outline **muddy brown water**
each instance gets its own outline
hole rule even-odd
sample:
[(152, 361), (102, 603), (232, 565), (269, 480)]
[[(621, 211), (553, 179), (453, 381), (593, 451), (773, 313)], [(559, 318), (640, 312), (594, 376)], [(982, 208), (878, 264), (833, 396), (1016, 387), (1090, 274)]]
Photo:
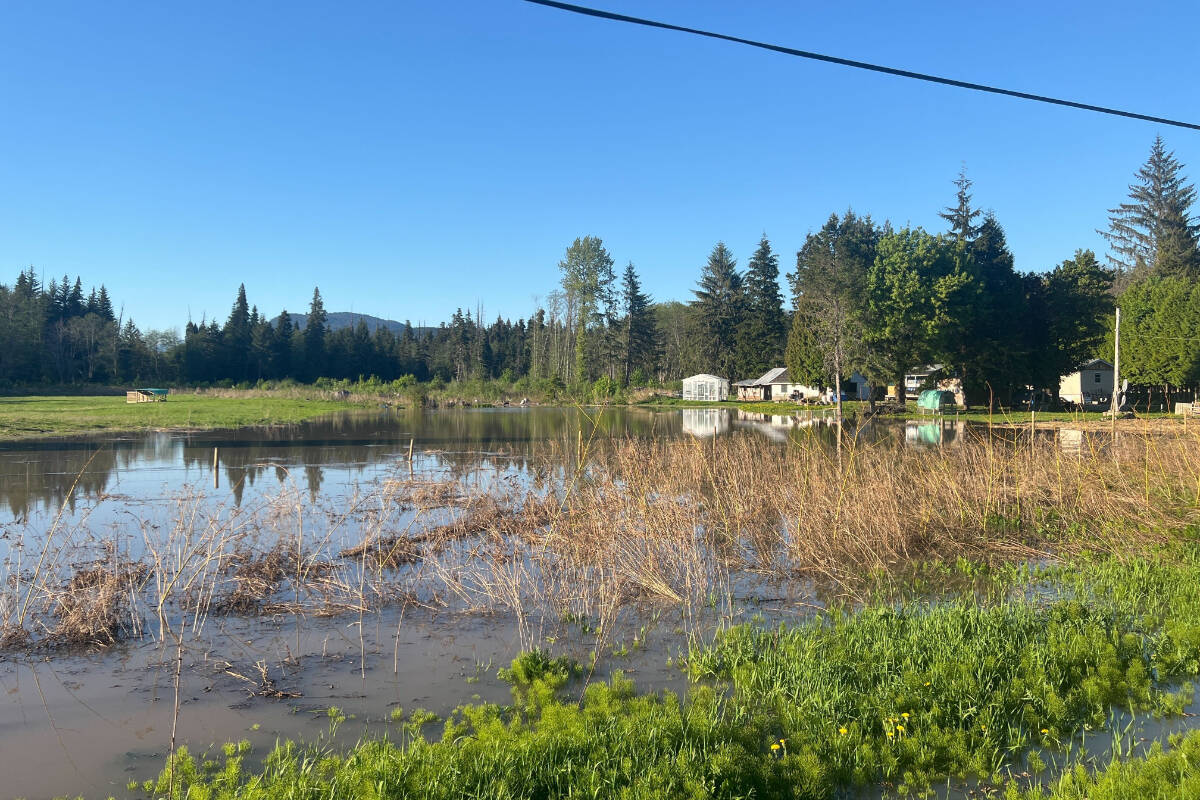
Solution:
[[(136, 537), (147, 526), (168, 526), (179, 512), (181, 495), (230, 519), (284, 496), (288, 503), (337, 510), (396, 478), (449, 479), (485, 492), (529, 483), (545, 472), (566, 469), (581, 443), (599, 437), (700, 437), (746, 433), (785, 442), (795, 435), (832, 436), (823, 419), (750, 414), (722, 409), (647, 410), (626, 408), (594, 410), (533, 408), (347, 413), (303, 424), (233, 431), (127, 434), (0, 445), (0, 562), (22, 558), (39, 532), (54, 529), (82, 537)], [(675, 663), (691, 637), (708, 635), (718, 625), (758, 615), (772, 622), (802, 618), (812, 612), (811, 595), (756, 586), (744, 589), (740, 611), (698, 616), (651, 610), (624, 617), (600, 643), (585, 621), (515, 619), (512, 615), (456, 613), (390, 606), (359, 615), (228, 617), (207, 619), (205, 633), (184, 649), (177, 742), (204, 753), (228, 741), (249, 740), (260, 757), (282, 737), (318, 741), (330, 734), (330, 706), (348, 716), (335, 735), (339, 744), (398, 729), (391, 713), (424, 708), (442, 715), (471, 700), (505, 701), (510, 694), (495, 672), (530, 644), (548, 644), (586, 664), (597, 654), (595, 678), (623, 669), (643, 688), (685, 689), (686, 682)], [(0, 655), (0, 797), (123, 796), (127, 782), (155, 777), (168, 750), (174, 716), (173, 647), (136, 636), (102, 649)], [(965, 435), (965, 425), (947, 422), (875, 424), (863, 434), (923, 447), (949, 445)], [(264, 673), (282, 697), (256, 695)]]

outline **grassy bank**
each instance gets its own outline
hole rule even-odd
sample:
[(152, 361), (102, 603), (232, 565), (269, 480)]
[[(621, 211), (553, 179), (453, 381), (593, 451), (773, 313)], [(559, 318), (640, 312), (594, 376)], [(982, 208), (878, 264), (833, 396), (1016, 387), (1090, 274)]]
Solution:
[(694, 685), (686, 696), (642, 691), (622, 676), (581, 689), (577, 669), (539, 653), (526, 653), (501, 675), (515, 684), (511, 705), (463, 705), (446, 720), (440, 738), (419, 733), (430, 715), (417, 711), (388, 738), (364, 742), (346, 752), (287, 741), (267, 757), (264, 770), (247, 769), (245, 749), (230, 745), (222, 758), (204, 761), (182, 752), (156, 782), (135, 788), (156, 796), (222, 798), (345, 796), (386, 798), (539, 797), (829, 798), (859, 789), (883, 790), (884, 796), (925, 796), (949, 779), (1028, 798), (1143, 797), (1134, 787), (1178, 792), (1198, 780), (1196, 733), (1167, 755), (1155, 749), (1145, 758), (1092, 774), (1096, 764), (1079, 755), (1082, 734), (1106, 728), (1116, 711), (1176, 717), (1193, 696), (1188, 681), (1200, 671), (1200, 548), (1177, 542), (1145, 558), (1076, 559), (1054, 568), (996, 571), (961, 561), (957, 568), (982, 576), (990, 597), (874, 604), (778, 629), (743, 625), (723, 632), (709, 645), (695, 645), (685, 663)]
[(346, 408), (347, 402), (317, 397), (317, 391), (307, 396), (235, 396), (223, 397), (210, 394), (172, 394), (166, 402), (127, 404), (123, 396), (53, 396), (0, 397), (0, 440), (143, 430), (232, 428), (273, 423), (293, 423)]

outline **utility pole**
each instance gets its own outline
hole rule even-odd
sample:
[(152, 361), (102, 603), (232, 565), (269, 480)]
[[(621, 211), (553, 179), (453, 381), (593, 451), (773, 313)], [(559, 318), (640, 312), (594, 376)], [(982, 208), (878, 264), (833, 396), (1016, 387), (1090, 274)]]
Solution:
[(1114, 358), (1114, 374), (1111, 407), (1112, 421), (1111, 430), (1115, 441), (1116, 424), (1115, 424), (1120, 407), (1120, 310), (1117, 306), (1115, 321)]

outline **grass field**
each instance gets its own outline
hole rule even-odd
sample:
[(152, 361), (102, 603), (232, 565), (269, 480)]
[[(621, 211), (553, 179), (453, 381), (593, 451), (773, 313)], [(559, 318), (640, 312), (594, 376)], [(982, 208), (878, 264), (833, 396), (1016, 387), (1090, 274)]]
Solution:
[(346, 408), (348, 403), (322, 399), (261, 396), (232, 398), (207, 395), (182, 394), (170, 396), (167, 402), (128, 404), (123, 396), (54, 396), (0, 397), (0, 440), (108, 432), (168, 429), (202, 429), (231, 428), (272, 423), (292, 423)]

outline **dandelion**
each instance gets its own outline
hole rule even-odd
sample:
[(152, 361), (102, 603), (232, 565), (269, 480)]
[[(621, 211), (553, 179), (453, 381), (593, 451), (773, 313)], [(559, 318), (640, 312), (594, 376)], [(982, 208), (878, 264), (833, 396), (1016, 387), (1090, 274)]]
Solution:
[(892, 739), (894, 737), (894, 733), (890, 731), (886, 731), (886, 735), (888, 739)]
[(928, 687), (932, 684), (928, 681), (924, 683), (925, 688), (926, 687)]
[(905, 712), (901, 714), (901, 716), (904, 720), (908, 720), (910, 716), (909, 712)]
[(780, 749), (780, 745), (777, 743), (773, 743), (770, 748), (774, 751), (776, 751)]
[(1048, 729), (1044, 728), (1039, 731), (1044, 735), (1048, 735), (1050, 731)]
[(843, 727), (839, 727), (839, 733), (844, 736), (848, 733), (848, 731), (846, 727), (842, 726)]
[(982, 732), (986, 732), (987, 731), (987, 727), (985, 726), (981, 726), (981, 728), (980, 728)]
[(902, 733), (906, 730), (905, 729), (903, 725), (897, 725), (897, 731), (898, 731)]

